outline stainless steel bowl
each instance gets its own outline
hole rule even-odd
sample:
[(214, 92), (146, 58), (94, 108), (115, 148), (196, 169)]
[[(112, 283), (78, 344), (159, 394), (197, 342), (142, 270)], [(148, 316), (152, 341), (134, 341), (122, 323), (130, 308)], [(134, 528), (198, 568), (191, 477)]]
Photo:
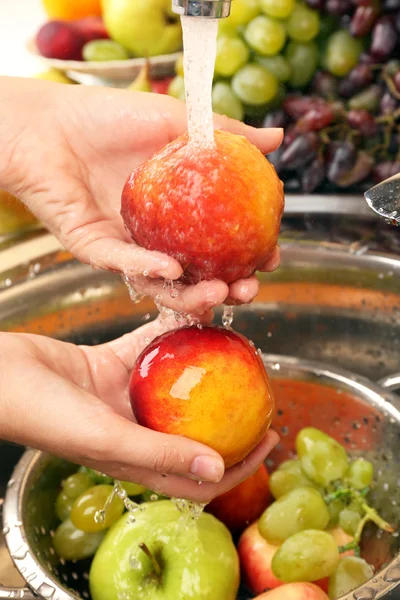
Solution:
[[(385, 239), (377, 235), (373, 227), (346, 222), (341, 225), (323, 223), (310, 232), (307, 227), (286, 227), (281, 239), (282, 266), (275, 274), (262, 276), (260, 293), (254, 305), (236, 309), (234, 327), (252, 339), (265, 353), (279, 355), (268, 359), (273, 377), (306, 378), (339, 389), (338, 402), (325, 402), (323, 413), (313, 410), (304, 415), (302, 424), (323, 425), (315, 420), (317, 414), (328, 419), (323, 427), (330, 433), (339, 432), (350, 451), (369, 449), (380, 473), (376, 494), (378, 503), (385, 515), (397, 521), (399, 421), (396, 396), (387, 396), (395, 409), (385, 399), (382, 389), (341, 368), (376, 381), (384, 377), (399, 382), (392, 374), (400, 371), (400, 257), (385, 251)], [(90, 269), (75, 262), (47, 237), (43, 251), (33, 239), (34, 252), (29, 244), (17, 259), (15, 248), (6, 251), (0, 276), (0, 329), (10, 331), (28, 331), (87, 344), (101, 343), (140, 325), (146, 313), (155, 314), (154, 304), (148, 300), (132, 305), (126, 289), (118, 276)], [(40, 510), (54, 500), (54, 486), (70, 466), (30, 450), (21, 461), (7, 494), (5, 521), (6, 538), (17, 566), (30, 587), (23, 590), (0, 590), (0, 597), (21, 597), (34, 591), (44, 598), (65, 599), (71, 597), (67, 588), (76, 582), (74, 575), (47, 564), (52, 557), (48, 535), (50, 510)], [(348, 598), (352, 600), (371, 600), (382, 597), (395, 588), (400, 577), (400, 566), (394, 556), (397, 551), (397, 538), (374, 537), (366, 542), (371, 561), (379, 567), (387, 559), (391, 563), (370, 582)], [(289, 448), (291, 437), (299, 424), (293, 422), (293, 405), (288, 406), (278, 422), (285, 448)], [(358, 411), (356, 418), (346, 419), (339, 401), (346, 396), (345, 389), (355, 401), (351, 401)], [(357, 432), (368, 431), (371, 448), (354, 442)], [(294, 355), (302, 360), (282, 358), (282, 355)], [(369, 419), (372, 409), (380, 413)]]

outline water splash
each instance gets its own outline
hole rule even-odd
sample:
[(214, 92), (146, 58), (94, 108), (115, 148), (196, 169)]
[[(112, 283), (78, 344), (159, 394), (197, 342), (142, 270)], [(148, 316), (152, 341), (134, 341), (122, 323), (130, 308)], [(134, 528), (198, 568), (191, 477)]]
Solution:
[(232, 325), (234, 317), (234, 307), (232, 306), (224, 306), (223, 311), (222, 320), (222, 324), (225, 328), (230, 329)]
[(124, 282), (128, 289), (129, 295), (132, 302), (136, 304), (140, 302), (144, 296), (143, 294), (137, 292), (134, 288), (134, 279), (127, 277), (129, 276), (123, 275), (122, 277)]

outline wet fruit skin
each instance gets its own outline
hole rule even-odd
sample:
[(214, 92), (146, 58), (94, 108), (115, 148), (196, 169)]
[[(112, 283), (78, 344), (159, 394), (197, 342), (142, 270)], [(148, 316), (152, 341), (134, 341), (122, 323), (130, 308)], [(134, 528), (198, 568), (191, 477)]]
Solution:
[(182, 136), (168, 145), (151, 159), (140, 166), (131, 174), (123, 190), (121, 212), (124, 222), (134, 241), (145, 249), (161, 251), (177, 259), (185, 270), (182, 279), (185, 283), (196, 283), (202, 280), (220, 279), (228, 283), (248, 277), (264, 264), (276, 246), (284, 205), (283, 186), (273, 167), (257, 148), (248, 142), (244, 137), (221, 131), (215, 131), (215, 146), (189, 144), (187, 135)]
[(265, 509), (271, 503), (272, 497), (269, 488), (269, 477), (265, 465), (261, 465), (257, 471), (250, 477), (235, 487), (212, 500), (206, 507), (206, 511), (209, 512), (225, 524), (232, 533), (239, 533), (252, 523), (258, 519)]
[(205, 444), (219, 452), (228, 468), (244, 459), (262, 439), (270, 426), (274, 410), (274, 400), (269, 380), (260, 356), (245, 337), (222, 327), (204, 326), (200, 329), (194, 326), (168, 332), (153, 340), (138, 358), (131, 374), (129, 389), (132, 408), (139, 424), (160, 432), (185, 436)]

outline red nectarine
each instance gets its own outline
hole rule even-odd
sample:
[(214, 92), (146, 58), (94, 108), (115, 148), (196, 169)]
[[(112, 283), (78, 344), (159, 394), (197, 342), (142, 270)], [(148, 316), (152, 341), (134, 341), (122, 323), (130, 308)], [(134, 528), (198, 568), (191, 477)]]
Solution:
[(257, 471), (250, 477), (235, 487), (212, 500), (206, 507), (206, 511), (211, 513), (227, 526), (230, 531), (235, 534), (242, 532), (247, 526), (257, 520), (270, 503), (272, 497), (268, 486), (269, 478), (265, 465), (261, 465)]
[(203, 443), (220, 453), (225, 462), (227, 468), (243, 460), (257, 445), (265, 435), (271, 423), (274, 410), (274, 402), (269, 379), (262, 361), (255, 349), (244, 336), (221, 327), (211, 326), (191, 326), (168, 332), (153, 340), (137, 359), (131, 375), (129, 389), (132, 408), (139, 424), (157, 431), (184, 436)]
[(78, 28), (72, 23), (54, 20), (48, 22), (41, 27), (36, 37), (36, 43), (39, 51), (44, 57), (65, 60), (82, 60), (82, 50), (86, 40), (84, 36)]
[(125, 185), (122, 196), (122, 214), (126, 227), (137, 244), (147, 249), (160, 251), (177, 259), (185, 270), (181, 279), (189, 284), (216, 278), (230, 283), (240, 278), (247, 278), (264, 264), (276, 247), (284, 205), (283, 186), (273, 167), (259, 150), (244, 137), (221, 131), (215, 131), (215, 146), (197, 146), (189, 143), (188, 134), (178, 138), (133, 172)]
[(272, 559), (279, 547), (268, 543), (261, 535), (258, 528), (258, 523), (255, 522), (243, 532), (238, 544), (238, 550), (243, 580), (252, 593), (259, 594), (263, 592), (267, 589), (274, 589), (285, 584), (276, 578), (272, 571), (271, 565)]
[(318, 587), (311, 583), (292, 583), (290, 584), (286, 584), (277, 590), (271, 590), (262, 594), (257, 596), (255, 600), (329, 600), (328, 596)]

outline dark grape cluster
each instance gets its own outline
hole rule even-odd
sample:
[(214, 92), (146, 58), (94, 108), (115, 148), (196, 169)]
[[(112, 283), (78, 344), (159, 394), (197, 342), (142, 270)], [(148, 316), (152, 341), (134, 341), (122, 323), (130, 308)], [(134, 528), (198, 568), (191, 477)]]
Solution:
[[(286, 95), (280, 107), (268, 113), (263, 122), (264, 127), (285, 127), (285, 139), (281, 149), (269, 156), (286, 185), (286, 191), (301, 191), (308, 193), (316, 191), (353, 189), (358, 191), (400, 172), (400, 0), (383, 0), (380, 4), (374, 0), (307, 0), (308, 6), (320, 10), (322, 24), (324, 20), (330, 22), (331, 32), (326, 44), (332, 44), (332, 37), (339, 34), (330, 55), (324, 48), (325, 64), (315, 74), (305, 96), (297, 92)], [(351, 40), (361, 40), (363, 48), (350, 70), (347, 63), (352, 60)], [(341, 33), (346, 30), (351, 38)]]

